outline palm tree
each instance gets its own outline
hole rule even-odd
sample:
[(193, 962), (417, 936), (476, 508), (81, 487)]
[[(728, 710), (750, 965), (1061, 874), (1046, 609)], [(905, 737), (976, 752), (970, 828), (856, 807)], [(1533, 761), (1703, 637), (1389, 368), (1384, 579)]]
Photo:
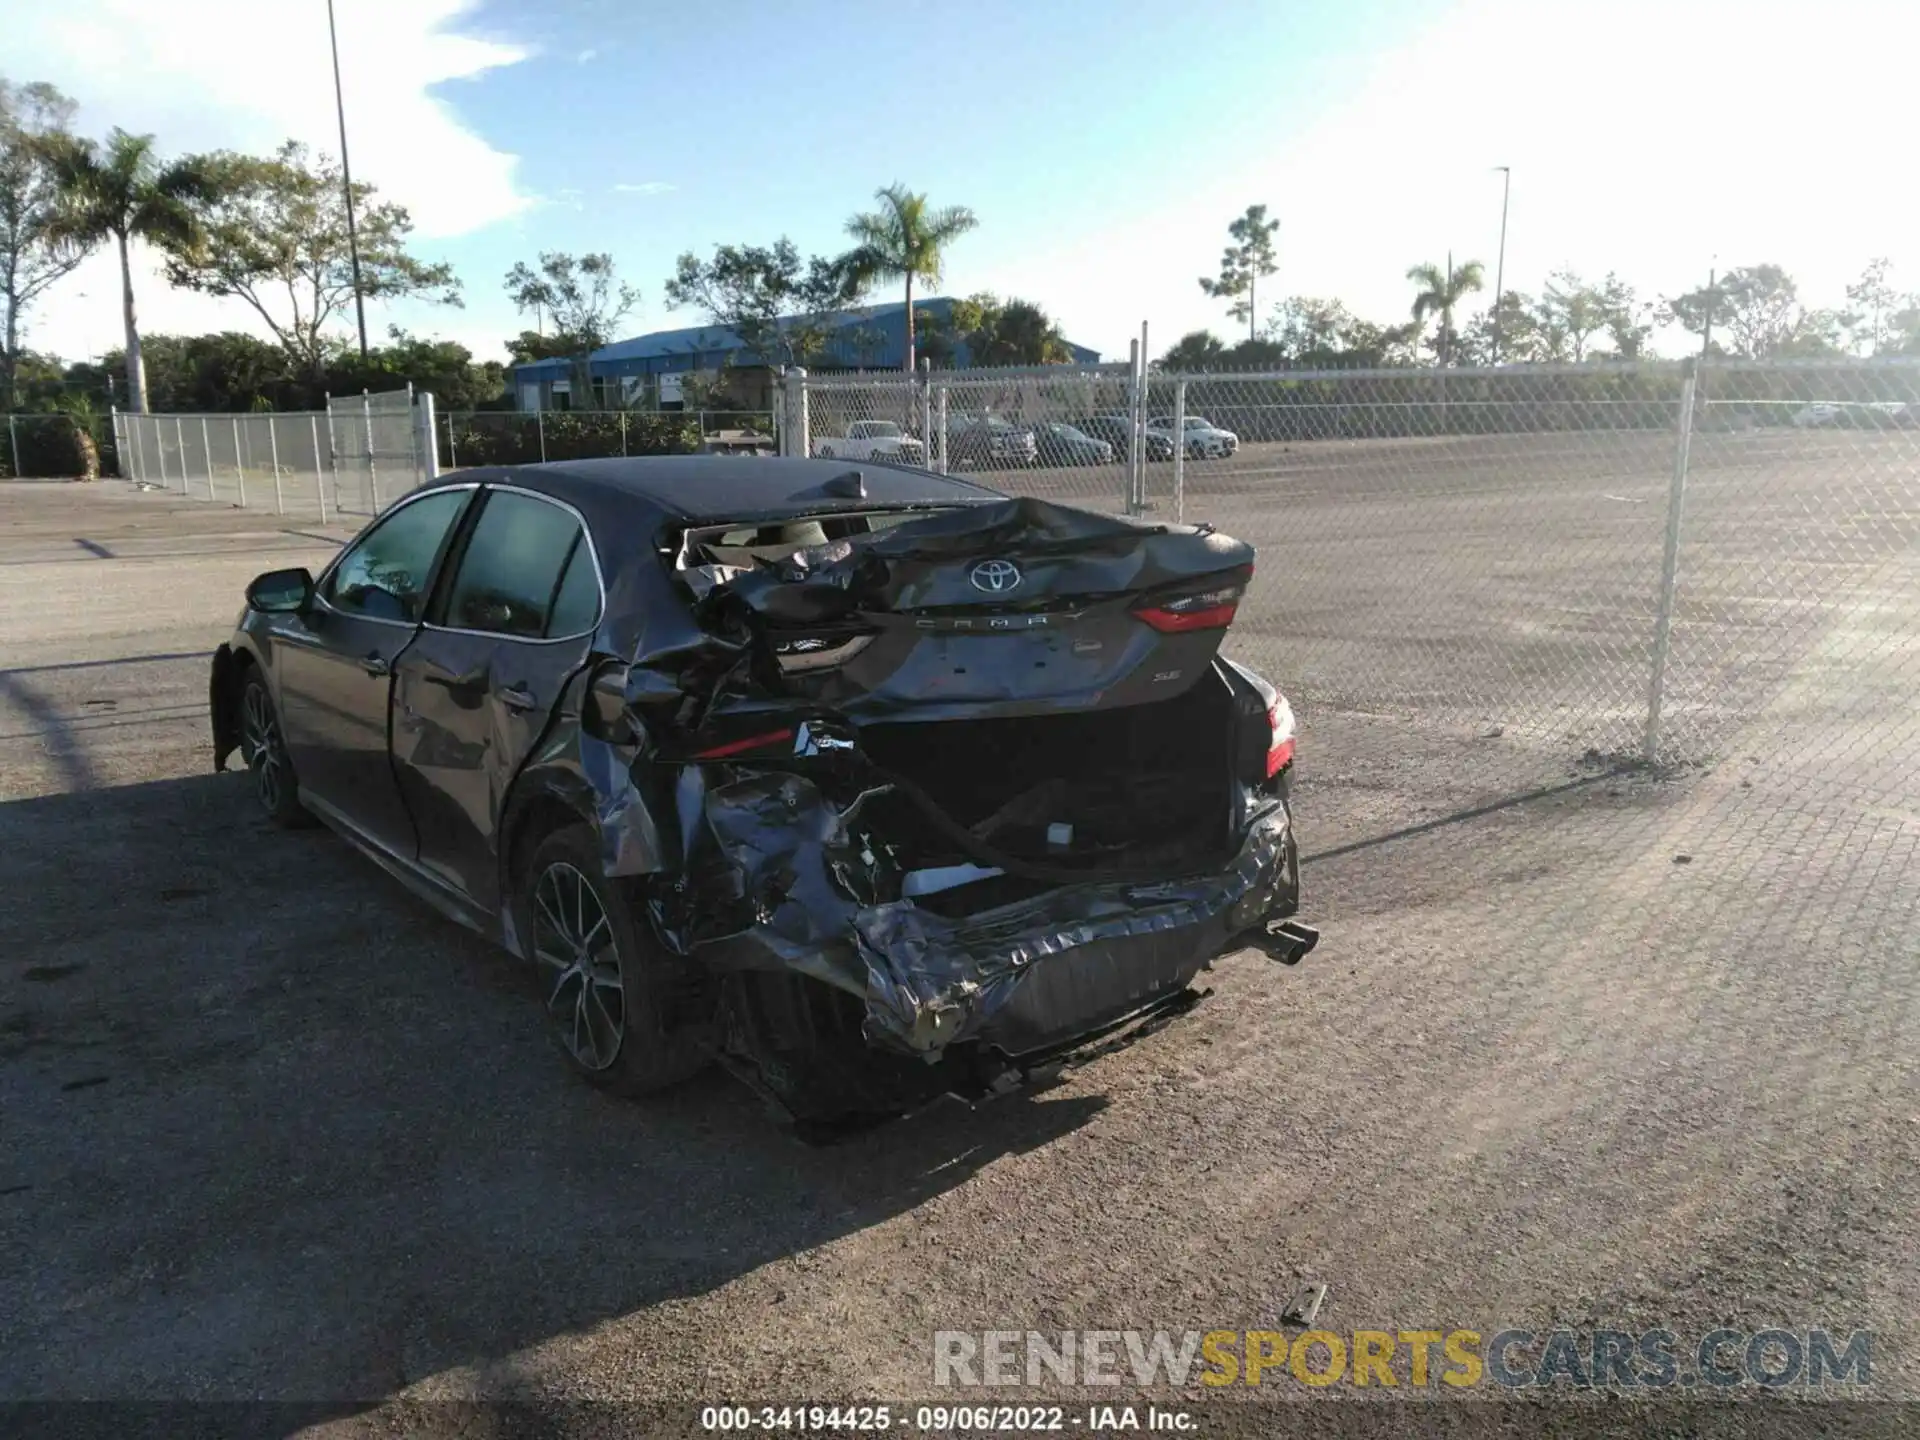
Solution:
[(929, 210), (925, 194), (914, 194), (897, 182), (876, 192), (881, 210), (856, 215), (847, 222), (847, 231), (857, 244), (844, 262), (862, 286), (882, 279), (905, 281), (905, 371), (912, 372), (916, 366), (913, 291), (916, 278), (935, 285), (940, 279), (944, 249), (949, 243), (978, 226), (972, 211), (958, 206)]
[(1453, 314), (1455, 307), (1469, 294), (1483, 289), (1483, 267), (1480, 261), (1468, 261), (1455, 268), (1450, 256), (1445, 270), (1431, 263), (1416, 265), (1408, 270), (1407, 279), (1420, 287), (1411, 307), (1415, 326), (1423, 328), (1429, 315), (1437, 313), (1441, 318), (1440, 345), (1440, 362), (1443, 367), (1450, 363), (1452, 339), (1454, 335)]
[(60, 240), (81, 250), (90, 250), (111, 239), (117, 243), (122, 277), (128, 395), (135, 413), (147, 411), (147, 390), (136, 320), (130, 254), (135, 238), (168, 248), (185, 248), (195, 238), (194, 204), (210, 196), (211, 184), (205, 168), (191, 157), (163, 166), (155, 155), (152, 135), (135, 136), (116, 127), (102, 149), (95, 141), (62, 136), (49, 145), (49, 157), (62, 200), (52, 227)]

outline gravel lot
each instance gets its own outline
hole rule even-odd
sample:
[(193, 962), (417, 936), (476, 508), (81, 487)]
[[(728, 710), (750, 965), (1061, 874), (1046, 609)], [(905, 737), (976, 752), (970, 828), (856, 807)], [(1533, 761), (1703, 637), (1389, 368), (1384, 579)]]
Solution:
[[(1691, 591), (1675, 626), (1675, 758), (1704, 761), (1653, 779), (1603, 764), (1638, 736), (1670, 453), (1664, 436), (1574, 436), (1275, 447), (1189, 472), (1187, 511), (1261, 545), (1260, 582), (1234, 640), (1302, 709), (1307, 918), (1326, 938), (1297, 970), (1240, 953), (1216, 967), (1212, 997), (1183, 1021), (1071, 1072), (1052, 1089), (808, 1149), (718, 1081), (646, 1106), (607, 1101), (565, 1075), (514, 963), (440, 919), (326, 833), (279, 834), (254, 816), (244, 777), (210, 773), (205, 655), (230, 629), (245, 580), (271, 566), (320, 562), (346, 531), (101, 483), (0, 486), (0, 871), (0, 1286), (0, 1397), (271, 1398), (352, 1403), (485, 1394), (558, 1407), (576, 1399), (926, 1396), (935, 1329), (1263, 1328), (1306, 1280), (1329, 1284), (1324, 1328), (1874, 1328), (1873, 1394), (1914, 1397), (1920, 1300), (1915, 935), (1920, 933), (1920, 578), (1910, 440), (1751, 435), (1697, 444)], [(1068, 500), (1118, 481), (1092, 472), (1021, 480)]]

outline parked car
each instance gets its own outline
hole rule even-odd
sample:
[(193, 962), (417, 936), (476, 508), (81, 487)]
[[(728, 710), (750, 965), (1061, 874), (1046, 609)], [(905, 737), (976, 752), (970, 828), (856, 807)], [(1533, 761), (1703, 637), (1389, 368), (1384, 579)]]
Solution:
[(1031, 466), (1037, 462), (1038, 448), (1032, 431), (996, 418), (963, 416), (950, 419), (948, 431), (948, 464), (1004, 468)]
[[(1129, 435), (1131, 420), (1126, 414), (1102, 414), (1077, 422), (1078, 428), (1091, 437), (1112, 444), (1117, 457), (1124, 459), (1132, 453)], [(1173, 460), (1174, 448), (1171, 439), (1165, 436), (1147, 433), (1142, 441), (1145, 458), (1151, 462), (1164, 462)]]
[(1847, 424), (1849, 419), (1847, 407), (1841, 404), (1826, 402), (1816, 402), (1805, 406), (1791, 416), (1793, 426), (1804, 428), (1820, 428)]
[(1033, 426), (1039, 464), (1053, 466), (1102, 465), (1114, 462), (1116, 451), (1111, 442), (1092, 438), (1072, 425), (1060, 422), (1044, 422)]
[(1226, 948), (1250, 942), (1291, 964), (1317, 939), (1297, 922), (1298, 862), (1290, 809), (1294, 716), (1272, 684), (1219, 652), (1254, 564), (1253, 548), (1212, 531), (1071, 509), (903, 466), (693, 455), (460, 471), (400, 498), (320, 571), (274, 570), (252, 581), (236, 631), (211, 662), (210, 705), (216, 770), (239, 751), (260, 809), (280, 826), (322, 821), (430, 903), (532, 965), (561, 1052), (593, 1084), (635, 1095), (683, 1081), (718, 1057), (801, 1120), (893, 1113), (942, 1093), (1000, 1090), (1091, 1039), (1192, 1004), (1190, 982)]
[(839, 458), (857, 460), (891, 459), (914, 465), (925, 464), (926, 449), (920, 440), (906, 433), (900, 424), (889, 421), (869, 420), (850, 423), (843, 437), (823, 437), (813, 442), (813, 453), (822, 458)]
[[(1222, 458), (1234, 454), (1240, 445), (1237, 435), (1197, 416), (1185, 416), (1180, 434), (1189, 458)], [(1163, 439), (1171, 446), (1176, 440), (1174, 417), (1167, 416), (1148, 421), (1147, 433)]]

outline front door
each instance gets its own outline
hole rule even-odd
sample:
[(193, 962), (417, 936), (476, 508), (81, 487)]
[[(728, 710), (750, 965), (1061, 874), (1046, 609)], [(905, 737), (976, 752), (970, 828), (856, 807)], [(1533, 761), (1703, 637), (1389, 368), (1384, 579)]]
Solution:
[(574, 511), (530, 492), (490, 488), (433, 612), (396, 667), (392, 750), (400, 789), (419, 838), (419, 863), (488, 909), (499, 903), (497, 838), (507, 794), (521, 766), (543, 733), (568, 682), (586, 661), (600, 614), (603, 591), (592, 548)]
[(434, 491), (398, 506), (357, 539), (323, 578), (312, 606), (277, 636), (277, 670), (283, 723), (290, 755), (304, 795), (316, 800), (379, 846), (410, 860), (416, 851), (413, 830), (398, 791), (389, 754), (389, 719), (393, 668), (416, 635), (442, 552), (473, 489)]

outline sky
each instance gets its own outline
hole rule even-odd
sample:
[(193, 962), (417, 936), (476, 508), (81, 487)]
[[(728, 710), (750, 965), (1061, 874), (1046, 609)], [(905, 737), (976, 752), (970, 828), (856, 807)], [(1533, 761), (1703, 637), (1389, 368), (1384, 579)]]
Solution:
[[(465, 284), (465, 308), (381, 304), (368, 313), (375, 343), (390, 325), (457, 340), (491, 360), (526, 322), (504, 297), (504, 273), (544, 251), (607, 251), (643, 295), (623, 335), (703, 320), (667, 309), (661, 290), (679, 252), (790, 237), (807, 253), (843, 249), (845, 220), (893, 180), (976, 212), (980, 228), (953, 245), (940, 293), (994, 292), (1040, 302), (1071, 339), (1122, 360), (1144, 321), (1155, 353), (1196, 327), (1231, 336), (1234, 326), (1195, 281), (1216, 269), (1229, 220), (1256, 202), (1280, 219), (1278, 271), (1261, 294), (1333, 296), (1382, 323), (1406, 315), (1410, 264), (1479, 258), (1494, 278), (1505, 166), (1512, 169), (1505, 284), (1536, 292), (1551, 272), (1618, 273), (1650, 298), (1703, 284), (1710, 268), (1774, 261), (1796, 276), (1809, 303), (1837, 305), (1867, 260), (1888, 255), (1900, 288), (1920, 291), (1920, 187), (1912, 183), (1911, 57), (1920, 53), (1920, 6), (1901, 0), (1324, 0), (966, 0), (737, 0), (719, 8), (668, 0), (335, 0), (353, 173), (413, 212), (416, 254), (451, 263)], [(152, 132), (167, 155), (225, 147), (264, 152), (288, 137), (338, 151), (325, 0), (0, 0), (0, 71), (13, 81), (50, 80), (80, 101), (78, 129)], [(117, 262), (101, 254), (47, 296), (29, 319), (28, 345), (72, 361), (122, 343)], [(148, 256), (135, 275), (143, 334), (262, 328), (243, 305), (169, 291)]]

